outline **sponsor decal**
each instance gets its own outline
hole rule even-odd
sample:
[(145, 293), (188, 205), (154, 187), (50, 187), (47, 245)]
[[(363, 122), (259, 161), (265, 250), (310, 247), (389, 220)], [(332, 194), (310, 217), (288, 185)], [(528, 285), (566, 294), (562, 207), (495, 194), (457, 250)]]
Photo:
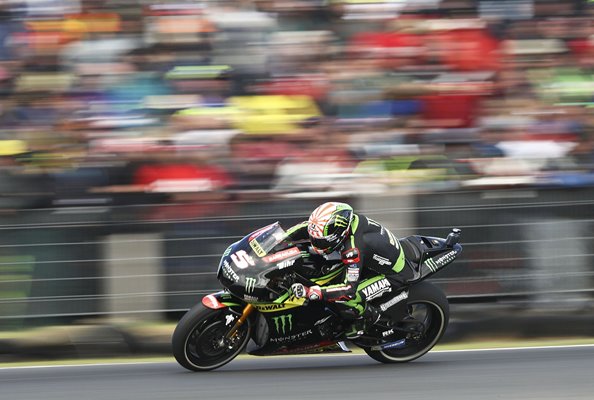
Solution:
[(388, 349), (402, 347), (405, 345), (406, 341), (406, 339), (401, 339), (401, 340), (391, 343), (386, 344), (381, 346), (383, 350)]
[(247, 267), (252, 266), (256, 265), (252, 257), (245, 252), (244, 250), (241, 250), (236, 253), (232, 254), (230, 257), (233, 262), (236, 266), (237, 268), (242, 269), (249, 268)]
[(297, 341), (302, 339), (313, 334), (313, 330), (309, 328), (309, 330), (297, 333), (289, 336), (285, 336), (277, 338), (270, 338), (269, 342), (274, 343), (283, 343)]
[(252, 239), (254, 240), (250, 240), (249, 243), (250, 247), (254, 250), (255, 254), (260, 257), (263, 257), (267, 254), (256, 239)]
[(337, 241), (339, 239), (338, 235), (334, 234), (330, 234), (332, 235), (323, 236), (325, 237), (323, 238), (332, 243)]
[(392, 329), (385, 331), (382, 333), (382, 337), (386, 337), (391, 335), (394, 334), (394, 330)]
[(371, 347), (371, 350), (375, 351), (379, 351), (384, 350), (396, 348), (401, 348), (406, 346), (406, 339), (401, 339), (397, 341)]
[(226, 321), (225, 324), (226, 326), (230, 326), (231, 324), (235, 319), (235, 317), (234, 316), (229, 314), (225, 316)]
[(240, 278), (230, 266), (227, 260), (225, 260), (221, 268), (223, 276), (230, 280), (230, 281), (235, 282), (239, 281)]
[(354, 282), (358, 281), (360, 272), (358, 267), (348, 267), (347, 270), (347, 281), (350, 282)]
[(438, 267), (440, 266), (434, 263), (436, 262), (431, 259), (427, 259), (429, 260), (424, 260), (426, 261), (422, 264), (426, 264), (424, 265), (432, 271), (430, 272), (436, 272)]
[(349, 221), (348, 219), (343, 216), (339, 215), (336, 215), (334, 225), (338, 227), (342, 227), (344, 228), (348, 227)]
[(387, 292), (391, 292), (392, 288), (388, 280), (385, 278), (371, 284), (363, 289), (362, 290), (366, 297), (366, 300), (370, 300), (380, 296)]
[(292, 260), (285, 260), (278, 263), (277, 264), (278, 269), (282, 269), (287, 268), (293, 266), (296, 260), (294, 259)]
[(454, 250), (453, 250), (443, 255), (436, 260), (431, 258), (426, 260), (423, 264), (433, 272), (437, 272), (437, 270), (450, 263), (455, 259), (458, 253)]
[(249, 294), (249, 293), (253, 293), (257, 280), (254, 278), (245, 278), (245, 292)]
[(448, 263), (454, 260), (457, 254), (457, 252), (455, 251), (451, 251), (437, 259), (435, 262), (440, 266), (446, 265)]
[(345, 264), (355, 264), (359, 262), (360, 262), (360, 255), (358, 248), (352, 248), (348, 250), (347, 250), (342, 253), (342, 262)]
[(251, 302), (255, 302), (258, 301), (258, 298), (254, 296), (246, 295), (244, 295), (243, 298), (245, 301)]
[(263, 312), (267, 312), (280, 310), (285, 308), (286, 306), (283, 304), (256, 304), (253, 306), (259, 310), (259, 311)]
[(293, 328), (293, 318), (292, 314), (287, 314), (278, 316), (272, 318), (273, 322), (274, 322), (277, 334), (285, 335), (291, 332)]
[(408, 292), (404, 291), (380, 306), (381, 311), (386, 311), (386, 310), (399, 302), (408, 298)]
[(228, 247), (223, 254), (223, 257), (229, 256), (230, 252), (231, 253), (233, 246), (234, 245), (232, 245)]
[(441, 266), (437, 265), (433, 259), (427, 259), (424, 263), (424, 265), (428, 267), (432, 272), (436, 272), (440, 267)]
[(392, 262), (388, 259), (384, 257), (374, 254), (372, 258), (376, 261), (377, 261), (379, 265), (383, 266), (392, 265)]
[(350, 285), (336, 287), (327, 289), (324, 290), (328, 293), (343, 291), (351, 289), (352, 286), (349, 284)]
[(292, 248), (287, 249), (267, 256), (263, 258), (264, 261), (268, 263), (273, 263), (281, 261), (301, 254), (300, 250), (296, 247), (292, 247)]

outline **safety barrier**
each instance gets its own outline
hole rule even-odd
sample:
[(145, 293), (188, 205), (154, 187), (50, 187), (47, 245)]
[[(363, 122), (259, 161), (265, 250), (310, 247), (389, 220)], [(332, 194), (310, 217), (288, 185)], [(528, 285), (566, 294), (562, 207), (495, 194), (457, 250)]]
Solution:
[[(127, 206), (103, 206), (24, 210), (14, 214), (0, 216), (0, 329), (69, 321), (94, 316), (110, 317), (131, 316), (142, 319), (163, 319), (169, 314), (185, 310), (207, 293), (220, 289), (215, 274), (220, 256), (228, 245), (254, 229), (277, 220), (287, 227), (304, 219), (325, 198), (278, 199), (190, 204), (158, 204)], [(577, 307), (590, 301), (594, 288), (593, 249), (594, 189), (516, 189), (401, 193), (337, 199), (351, 202), (357, 210), (383, 223), (399, 237), (417, 233), (445, 237), (452, 227), (462, 228), (463, 256), (454, 264), (434, 276), (433, 281), (443, 287), (452, 301), (475, 304), (487, 301), (507, 301)]]

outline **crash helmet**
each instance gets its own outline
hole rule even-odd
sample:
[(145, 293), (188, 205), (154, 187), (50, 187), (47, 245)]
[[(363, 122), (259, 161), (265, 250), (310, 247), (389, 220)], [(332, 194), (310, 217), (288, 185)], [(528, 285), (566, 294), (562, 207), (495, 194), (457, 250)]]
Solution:
[(308, 234), (314, 251), (319, 254), (329, 254), (336, 250), (345, 240), (349, 233), (353, 219), (354, 213), (352, 207), (346, 203), (334, 202), (327, 202), (316, 208), (311, 214), (308, 220)]

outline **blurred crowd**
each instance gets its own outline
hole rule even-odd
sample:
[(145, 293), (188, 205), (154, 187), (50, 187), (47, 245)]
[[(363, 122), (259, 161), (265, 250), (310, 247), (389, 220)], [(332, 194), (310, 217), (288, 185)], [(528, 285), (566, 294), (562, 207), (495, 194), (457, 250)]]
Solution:
[(276, 196), (295, 197), (324, 194), (382, 192), (412, 185), (474, 187), (533, 185), (581, 186), (594, 184), (594, 1), (488, 0), (327, 0), (194, 1), (120, 0), (5, 0), (0, 3), (0, 210), (104, 204), (155, 203)]

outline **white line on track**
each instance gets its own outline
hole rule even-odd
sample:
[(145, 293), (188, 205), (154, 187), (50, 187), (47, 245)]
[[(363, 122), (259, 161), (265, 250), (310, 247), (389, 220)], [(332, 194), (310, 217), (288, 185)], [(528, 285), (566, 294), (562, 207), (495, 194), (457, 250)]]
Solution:
[(474, 352), (495, 351), (525, 350), (540, 349), (564, 349), (575, 348), (594, 347), (594, 344), (580, 344), (578, 345), (566, 345), (534, 346), (512, 347), (488, 348), (466, 349), (444, 350), (437, 350), (431, 352), (433, 353)]
[(146, 365), (169, 364), (174, 363), (174, 361), (139, 361), (135, 362), (111, 362), (68, 364), (42, 365), (11, 366), (0, 367), (0, 371), (4, 370), (23, 369), (39, 369), (62, 368), (89, 367), (116, 366), (129, 366)]
[[(43, 365), (15, 366), (10, 366), (0, 367), (0, 371), (5, 370), (30, 369), (65, 368), (82, 367), (124, 366), (150, 365), (165, 364), (171, 364), (176, 362), (174, 361), (165, 360), (159, 361), (148, 361), (126, 362), (109, 362), (91, 363), (69, 364)], [(474, 352), (504, 351), (519, 350), (554, 349), (589, 348), (594, 348), (594, 344), (580, 344), (578, 345), (562, 345), (540, 346), (509, 347), (495, 348), (456, 349), (454, 350), (434, 350), (430, 352), (431, 354), (438, 353), (451, 353)], [(367, 356), (366, 354), (354, 353), (336, 353), (334, 354), (325, 354), (326, 357), (337, 357)], [(321, 356), (321, 354), (304, 354), (300, 355), (272, 356), (266, 358), (280, 359), (290, 357), (310, 357)], [(263, 358), (261, 357), (253, 357), (256, 358)]]

